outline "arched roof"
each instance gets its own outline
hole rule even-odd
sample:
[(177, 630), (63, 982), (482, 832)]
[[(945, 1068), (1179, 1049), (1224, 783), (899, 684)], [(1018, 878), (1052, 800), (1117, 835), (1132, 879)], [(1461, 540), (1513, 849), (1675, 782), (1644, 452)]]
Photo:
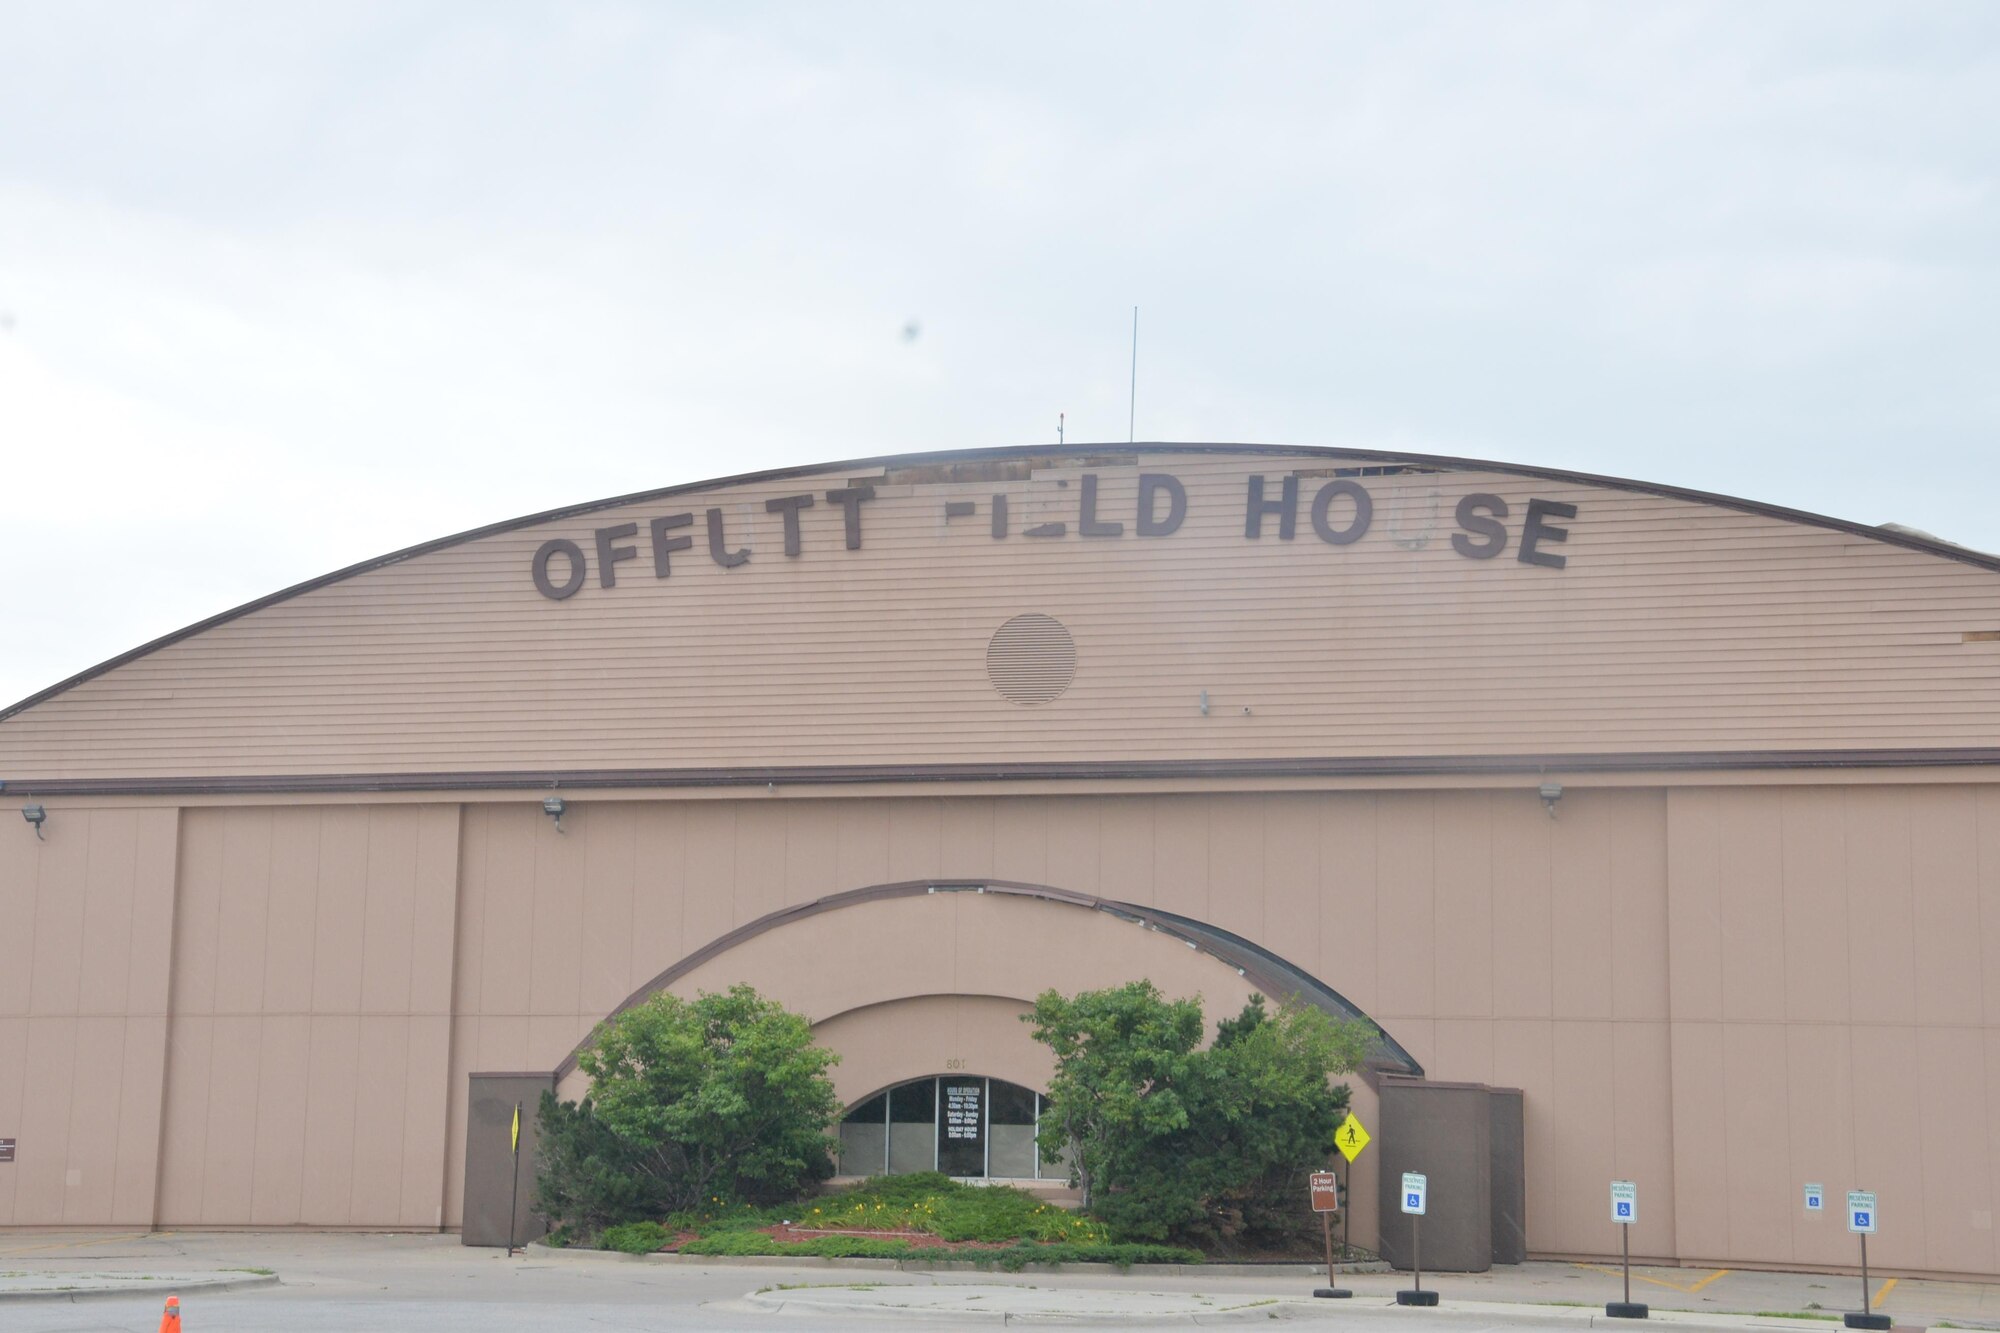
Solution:
[(440, 537), (331, 571), (228, 609), (109, 658), (0, 709), (0, 721), (146, 654), (269, 606), (365, 572), (492, 535), (608, 510), (746, 484), (873, 469), (1013, 459), (1085, 462), (1095, 457), (1146, 454), (1293, 456), (1381, 465), (1411, 464), (1450, 470), (1497, 473), (1570, 482), (1690, 501), (1851, 534), (2000, 572), (2000, 558), (1902, 528), (1875, 526), (1750, 499), (1627, 478), (1466, 457), (1340, 447), (1257, 444), (1141, 442), (1121, 445), (1013, 446), (879, 456), (758, 471), (702, 480), (553, 508)]
[[(1159, 777), (1210, 778), (1996, 763), (1991, 733), (2000, 687), (2000, 559), (1925, 537), (1687, 489), (1516, 464), (1385, 451), (1226, 444), (1131, 444), (904, 455), (759, 472), (564, 507), (410, 547), (283, 590), (144, 645), (0, 711), (0, 781), (42, 794), (441, 790)], [(1079, 636), (1073, 688), (1036, 709), (991, 678), (989, 637), (1025, 611)], [(1134, 511), (1165, 496), (1170, 525)]]

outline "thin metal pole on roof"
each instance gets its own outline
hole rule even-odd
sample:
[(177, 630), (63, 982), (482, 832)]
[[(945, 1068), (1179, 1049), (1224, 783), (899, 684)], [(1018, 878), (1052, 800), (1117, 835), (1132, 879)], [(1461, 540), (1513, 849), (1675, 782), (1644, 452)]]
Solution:
[(1135, 305), (1133, 312), (1130, 397), (1128, 404), (1128, 444), (1135, 440), (1134, 426), (1136, 415), (1136, 364), (1139, 309)]

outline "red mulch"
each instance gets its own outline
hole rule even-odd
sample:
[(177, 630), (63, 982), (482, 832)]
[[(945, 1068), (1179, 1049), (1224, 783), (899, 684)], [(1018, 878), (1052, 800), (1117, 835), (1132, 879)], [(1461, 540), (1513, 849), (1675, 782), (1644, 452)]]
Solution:
[[(790, 1224), (778, 1224), (757, 1229), (762, 1233), (781, 1242), (797, 1242), (825, 1236), (850, 1236), (905, 1241), (915, 1248), (955, 1251), (974, 1250), (995, 1250), (1011, 1248), (1016, 1242), (949, 1241), (931, 1233), (912, 1230), (874, 1230), (835, 1228), (811, 1228)], [(676, 1246), (686, 1242), (677, 1237)]]

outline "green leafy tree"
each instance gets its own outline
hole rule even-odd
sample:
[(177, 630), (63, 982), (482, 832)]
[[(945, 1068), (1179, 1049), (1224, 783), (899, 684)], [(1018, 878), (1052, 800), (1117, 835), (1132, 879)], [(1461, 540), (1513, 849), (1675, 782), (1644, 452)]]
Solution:
[(1210, 1046), (1199, 1048), (1203, 1024), (1198, 1000), (1167, 1001), (1148, 981), (1069, 997), (1045, 992), (1029, 1018), (1058, 1061), (1042, 1123), (1044, 1156), (1072, 1144), (1076, 1174), (1086, 1191), (1086, 1206), (1126, 1238), (1200, 1244), (1212, 1249), (1297, 1247), (1314, 1223), (1306, 1200), (1305, 1175), (1326, 1163), (1348, 1104), (1348, 1088), (1332, 1079), (1358, 1066), (1378, 1034), (1366, 1023), (1341, 1023), (1310, 1004), (1290, 1003), (1271, 1010), (1258, 995), (1236, 1017), (1222, 1021)]
[(775, 1202), (832, 1175), (835, 1141), (828, 1132), (841, 1110), (827, 1071), (838, 1057), (814, 1045), (809, 1021), (741, 984), (724, 993), (705, 993), (690, 1002), (663, 992), (600, 1026), (577, 1063), (593, 1082), (591, 1093), (580, 1106), (544, 1100), (544, 1144), (538, 1174), (539, 1205), (546, 1216), (582, 1231), (682, 1210), (699, 1211), (730, 1204)]

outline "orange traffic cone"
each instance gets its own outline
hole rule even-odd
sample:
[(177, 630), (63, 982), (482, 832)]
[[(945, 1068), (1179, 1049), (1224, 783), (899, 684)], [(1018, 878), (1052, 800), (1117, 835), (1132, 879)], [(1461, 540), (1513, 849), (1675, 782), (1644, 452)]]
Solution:
[(180, 1306), (178, 1296), (169, 1296), (166, 1301), (162, 1318), (159, 1328), (159, 1333), (181, 1333)]

